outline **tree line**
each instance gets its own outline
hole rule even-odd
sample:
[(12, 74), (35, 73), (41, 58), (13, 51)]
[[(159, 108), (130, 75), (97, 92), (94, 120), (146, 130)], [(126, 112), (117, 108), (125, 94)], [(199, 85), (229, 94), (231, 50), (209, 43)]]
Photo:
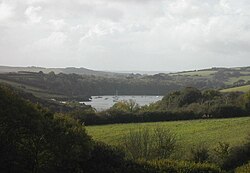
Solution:
[(238, 117), (249, 116), (250, 112), (250, 91), (247, 93), (236, 92), (226, 93), (222, 93), (218, 90), (210, 89), (202, 91), (196, 88), (191, 87), (187, 87), (179, 91), (175, 91), (168, 94), (164, 96), (162, 100), (155, 103), (149, 104), (151, 105), (140, 106), (132, 100), (126, 101), (122, 101), (115, 103), (112, 107), (107, 110), (100, 112), (96, 112), (93, 108), (82, 110), (77, 110), (70, 113), (72, 117), (78, 119), (88, 125), (102, 124), (125, 123), (150, 122), (164, 121), (185, 120), (197, 119), (216, 118), (225, 118)]

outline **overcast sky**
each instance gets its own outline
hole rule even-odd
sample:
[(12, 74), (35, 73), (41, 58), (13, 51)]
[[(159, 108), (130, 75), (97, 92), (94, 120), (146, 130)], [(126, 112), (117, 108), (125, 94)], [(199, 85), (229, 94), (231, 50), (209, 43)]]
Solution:
[(25, 66), (66, 67), (72, 66), (89, 68), (99, 70), (120, 70), (175, 71), (220, 66), (250, 66), (250, 0), (0, 0), (0, 65)]

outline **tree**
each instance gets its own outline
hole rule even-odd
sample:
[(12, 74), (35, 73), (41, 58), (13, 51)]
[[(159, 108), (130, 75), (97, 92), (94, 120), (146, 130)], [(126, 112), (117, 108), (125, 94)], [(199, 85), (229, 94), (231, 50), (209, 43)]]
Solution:
[(91, 142), (90, 138), (86, 133), (84, 127), (73, 119), (66, 116), (54, 116), (53, 114), (37, 105), (35, 105), (18, 97), (14, 91), (5, 86), (0, 86), (0, 168), (1, 172), (30, 172), (34, 173), (39, 172), (80, 172), (81, 166), (83, 164), (88, 160), (91, 149)]
[(134, 100), (130, 99), (131, 100), (126, 101), (128, 100), (124, 100), (116, 103), (109, 109), (112, 111), (121, 111), (130, 113), (134, 113), (139, 111), (140, 107)]
[(181, 94), (179, 98), (179, 106), (187, 105), (198, 101), (198, 100), (202, 98), (202, 94), (201, 93), (198, 89), (190, 87), (189, 87), (185, 88), (185, 89), (181, 91)]

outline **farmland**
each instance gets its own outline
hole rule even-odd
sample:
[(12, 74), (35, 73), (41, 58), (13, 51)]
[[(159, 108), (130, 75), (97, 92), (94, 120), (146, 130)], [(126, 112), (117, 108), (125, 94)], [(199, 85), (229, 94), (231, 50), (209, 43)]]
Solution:
[(250, 89), (250, 85), (246, 85), (244, 86), (234, 87), (226, 89), (221, 90), (221, 92), (248, 92)]
[(100, 141), (113, 145), (119, 145), (123, 136), (134, 130), (147, 127), (150, 129), (157, 127), (162, 127), (170, 129), (174, 133), (176, 134), (177, 141), (179, 148), (177, 155), (187, 154), (191, 147), (202, 143), (208, 145), (209, 147), (213, 147), (220, 142), (224, 142), (228, 143), (233, 146), (242, 143), (247, 136), (250, 132), (250, 117), (243, 118), (220, 119), (204, 120), (183, 121), (167, 122), (146, 123), (130, 124), (116, 124), (112, 125), (92, 126), (87, 126), (86, 128), (89, 135), (93, 136), (94, 139)]

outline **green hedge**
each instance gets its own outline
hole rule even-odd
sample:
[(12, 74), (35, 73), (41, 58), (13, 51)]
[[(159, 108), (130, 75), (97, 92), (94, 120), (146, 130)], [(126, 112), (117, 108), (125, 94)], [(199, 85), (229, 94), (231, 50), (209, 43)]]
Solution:
[(183, 161), (162, 160), (161, 160), (154, 160), (156, 161), (152, 161), (148, 162), (149, 165), (157, 170), (157, 173), (164, 173), (168, 172), (175, 173), (220, 173), (222, 172), (220, 168), (217, 166), (212, 164), (204, 163), (198, 163)]
[(237, 168), (236, 167), (235, 173), (249, 173), (250, 171), (250, 162), (249, 160), (248, 164), (246, 164)]

